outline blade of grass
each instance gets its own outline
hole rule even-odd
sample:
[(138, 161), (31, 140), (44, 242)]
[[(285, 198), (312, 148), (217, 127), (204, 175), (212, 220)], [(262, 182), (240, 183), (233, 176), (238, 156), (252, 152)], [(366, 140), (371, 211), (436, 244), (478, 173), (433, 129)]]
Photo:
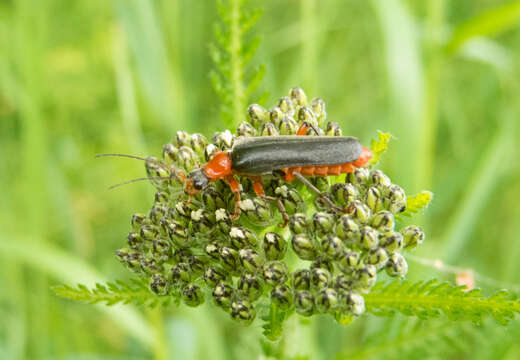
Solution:
[[(97, 282), (104, 282), (106, 279), (89, 265), (79, 258), (77, 258), (64, 251), (45, 243), (44, 239), (29, 239), (22, 237), (4, 235), (0, 237), (0, 255), (7, 256), (38, 270), (40, 273), (49, 275), (60, 281), (70, 284), (74, 284), (78, 282), (83, 283), (89, 286), (93, 286)], [(102, 305), (95, 305), (99, 310), (105, 313), (113, 319), (115, 323), (148, 347), (154, 347), (157, 341), (157, 337), (154, 329), (150, 327), (144, 318), (132, 306), (119, 306), (109, 307)]]
[(520, 20), (520, 1), (514, 1), (484, 12), (472, 18), (457, 28), (453, 34), (452, 38), (446, 46), (446, 51), (451, 54), (457, 51), (465, 42), (474, 37), (487, 36), (494, 36), (511, 29), (517, 27)]

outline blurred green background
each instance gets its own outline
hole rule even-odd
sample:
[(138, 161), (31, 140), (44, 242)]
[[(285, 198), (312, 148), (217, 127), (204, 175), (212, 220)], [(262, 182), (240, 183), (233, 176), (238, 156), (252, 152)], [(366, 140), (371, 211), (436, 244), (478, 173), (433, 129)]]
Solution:
[[(223, 127), (219, 119), (219, 100), (211, 88), (208, 75), (213, 66), (207, 53), (217, 12), (214, 1), (164, 0), (0, 0), (0, 327), (0, 359), (230, 359), (259, 358), (261, 325), (241, 328), (209, 304), (194, 310), (185, 307), (148, 311), (130, 307), (107, 308), (73, 303), (54, 297), (49, 286), (128, 278), (129, 274), (114, 258), (114, 251), (124, 245), (131, 213), (147, 211), (153, 202), (152, 186), (142, 183), (108, 191), (107, 186), (145, 174), (141, 162), (124, 159), (94, 160), (95, 153), (114, 152), (159, 156), (162, 145), (170, 140), (178, 129), (210, 135)], [(379, 128), (395, 135), (381, 167), (411, 195), (425, 188), (435, 192), (434, 202), (414, 222), (426, 227), (427, 241), (410, 262), (411, 280), (437, 278), (452, 280), (454, 276), (420, 264), (425, 259), (440, 259), (458, 267), (475, 269), (477, 285), (489, 292), (505, 286), (519, 292), (520, 250), (520, 164), (518, 151), (520, 104), (520, 2), (492, 0), (323, 0), (253, 0), (247, 6), (265, 11), (252, 33), (264, 39), (252, 63), (266, 65), (267, 73), (260, 89), (271, 94), (267, 107), (294, 86), (302, 86), (310, 97), (322, 97), (327, 103), (328, 118), (342, 124), (345, 134), (353, 134), (367, 144)], [(339, 352), (346, 358), (520, 359), (520, 323), (500, 327), (492, 323), (477, 326), (443, 320), (424, 322), (399, 316), (384, 321), (367, 315), (348, 328), (337, 325), (329, 318), (319, 318), (303, 325), (295, 316), (287, 326), (286, 354), (327, 360)]]

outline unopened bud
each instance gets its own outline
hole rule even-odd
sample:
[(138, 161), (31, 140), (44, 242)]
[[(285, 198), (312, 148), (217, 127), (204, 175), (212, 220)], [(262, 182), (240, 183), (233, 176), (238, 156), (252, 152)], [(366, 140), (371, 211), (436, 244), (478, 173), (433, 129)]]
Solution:
[(168, 283), (164, 276), (162, 274), (158, 273), (151, 276), (149, 283), (149, 287), (152, 292), (157, 295), (162, 296), (167, 294), (168, 292)]
[(395, 277), (399, 277), (403, 278), (407, 274), (408, 270), (408, 265), (405, 259), (402, 255), (398, 253), (390, 254), (390, 257), (386, 265), (386, 271), (389, 276)]
[(307, 317), (313, 315), (315, 306), (314, 303), (314, 298), (311, 292), (306, 290), (300, 290), (295, 292), (294, 297), (294, 303), (296, 312), (301, 315)]
[(299, 213), (297, 213), (289, 217), (289, 227), (293, 234), (299, 234), (306, 233), (308, 229), (308, 220), (305, 214)]
[(295, 87), (289, 90), (289, 96), (295, 105), (302, 106), (307, 106), (307, 97), (303, 90), (299, 87)]
[(267, 260), (282, 260), (286, 251), (287, 245), (286, 241), (279, 234), (272, 232), (267, 232), (264, 237), (263, 242), (263, 248), (265, 256)]
[(255, 272), (263, 266), (264, 260), (255, 250), (249, 249), (239, 249), (238, 254), (239, 258), (242, 265), (246, 270), (251, 272)]
[(268, 263), (264, 266), (263, 271), (263, 277), (265, 282), (270, 285), (274, 285), (278, 284), (285, 283), (288, 277), (288, 270), (287, 266), (284, 262), (278, 261), (275, 261)]
[(257, 131), (256, 130), (250, 123), (246, 122), (242, 122), (237, 128), (237, 135), (240, 136), (247, 137), (251, 137), (256, 136)]
[(393, 231), (395, 224), (395, 222), (394, 217), (392, 213), (388, 211), (380, 211), (374, 215), (371, 222), (372, 226), (373, 227), (378, 230), (384, 232), (388, 232)]
[(316, 256), (316, 249), (313, 241), (308, 235), (301, 233), (303, 234), (298, 234), (294, 235), (291, 242), (293, 250), (300, 259), (305, 260), (313, 260)]
[(248, 107), (249, 120), (252, 126), (256, 127), (254, 128), (259, 128), (264, 122), (268, 121), (269, 113), (268, 111), (261, 106), (257, 104), (253, 104)]
[(203, 304), (205, 299), (204, 294), (202, 290), (198, 285), (192, 284), (188, 284), (183, 288), (182, 293), (182, 298), (184, 302), (187, 306), (194, 307), (201, 306), (199, 305)]
[(272, 289), (270, 296), (271, 296), (271, 301), (277, 305), (280, 309), (284, 310), (290, 308), (292, 301), (293, 295), (291, 289), (287, 286), (283, 284), (277, 285)]
[(336, 308), (338, 305), (338, 301), (339, 301), (337, 292), (331, 288), (327, 288), (319, 291), (316, 296), (316, 305), (318, 312), (325, 313)]
[(251, 301), (255, 301), (262, 295), (263, 291), (263, 283), (261, 279), (257, 275), (250, 273), (244, 272), (238, 281), (237, 288), (245, 297)]
[(300, 269), (293, 272), (292, 277), (292, 283), (291, 281), (292, 287), (296, 290), (309, 290), (310, 288), (310, 277), (311, 275), (309, 270), (307, 269)]
[(233, 319), (238, 321), (245, 325), (250, 325), (256, 316), (256, 311), (252, 303), (247, 300), (239, 300), (231, 302), (231, 316)]
[(403, 236), (404, 240), (405, 248), (410, 248), (410, 249), (415, 247), (423, 242), (425, 237), (424, 233), (420, 227), (413, 225), (411, 225), (406, 227), (400, 231)]

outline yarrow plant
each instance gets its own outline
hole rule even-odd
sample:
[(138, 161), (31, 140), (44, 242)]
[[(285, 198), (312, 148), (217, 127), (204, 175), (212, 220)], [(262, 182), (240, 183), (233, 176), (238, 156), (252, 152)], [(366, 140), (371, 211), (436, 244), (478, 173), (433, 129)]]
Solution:
[[(367, 311), (379, 315), (391, 315), (396, 311), (423, 317), (436, 316), (443, 312), (453, 317), (467, 317), (477, 321), (488, 314), (503, 323), (520, 310), (519, 302), (510, 299), (505, 292), (486, 299), (477, 291), (466, 292), (460, 287), (432, 282), (412, 284), (401, 281), (409, 271), (404, 252), (421, 245), (425, 238), (423, 230), (416, 225), (398, 226), (400, 218), (417, 212), (428, 204), (432, 195), (426, 191), (410, 198), (380, 170), (374, 168), (386, 149), (390, 136), (381, 132), (371, 145), (374, 157), (369, 165), (342, 176), (310, 178), (312, 183), (324, 196), (317, 196), (298, 181), (288, 182), (276, 177), (263, 180), (267, 196), (281, 200), (289, 217), (287, 227), (281, 227), (282, 216), (277, 206), (255, 195), (251, 180), (243, 176), (235, 176), (241, 185), (240, 218), (232, 218), (236, 200), (228, 185), (219, 179), (198, 194), (189, 196), (183, 191), (181, 182), (165, 169), (172, 168), (187, 174), (207, 162), (219, 151), (229, 151), (239, 137), (294, 135), (304, 122), (311, 124), (319, 133), (309, 131), (308, 136), (342, 136), (342, 129), (337, 123), (327, 120), (324, 101), (318, 98), (309, 101), (301, 88), (293, 88), (269, 110), (255, 104), (248, 107), (249, 120), (241, 123), (234, 133), (228, 130), (215, 133), (209, 142), (202, 134), (189, 134), (179, 130), (171, 143), (164, 145), (161, 159), (151, 157), (146, 159), (146, 172), (156, 191), (154, 204), (148, 213), (135, 213), (132, 218), (126, 246), (116, 251), (117, 259), (138, 278), (132, 283), (118, 282), (90, 290), (83, 286), (76, 289), (67, 286), (56, 288), (58, 294), (69, 298), (110, 304), (121, 302), (152, 305), (173, 303), (196, 307), (209, 300), (236, 321), (249, 326), (259, 316), (264, 322), (264, 333), (269, 340), (281, 336), (283, 321), (293, 313), (303, 317), (325, 314), (332, 316), (340, 323), (347, 324)], [(393, 282), (378, 282), (378, 278), (398, 278)], [(323, 200), (325, 196), (334, 203), (334, 209)]]

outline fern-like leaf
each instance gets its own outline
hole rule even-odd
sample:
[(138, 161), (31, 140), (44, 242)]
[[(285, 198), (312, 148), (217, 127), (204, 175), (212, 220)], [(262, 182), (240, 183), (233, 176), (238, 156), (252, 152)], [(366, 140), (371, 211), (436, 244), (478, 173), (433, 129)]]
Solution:
[(278, 339), (282, 335), (283, 331), (283, 325), (285, 320), (290, 316), (291, 312), (290, 310), (282, 310), (275, 304), (271, 302), (268, 314), (261, 317), (265, 322), (262, 327), (263, 327), (263, 334), (268, 340), (274, 341)]
[(82, 301), (91, 304), (104, 303), (108, 306), (114, 305), (120, 303), (126, 304), (141, 305), (148, 307), (154, 307), (160, 304), (166, 306), (173, 302), (178, 303), (179, 299), (176, 294), (167, 296), (158, 296), (152, 293), (144, 283), (134, 279), (129, 282), (125, 282), (118, 280), (104, 284), (97, 283), (94, 288), (89, 288), (83, 284), (79, 284), (75, 287), (64, 285), (55, 286), (52, 288), (56, 295), (60, 297), (76, 301)]
[(453, 320), (470, 320), (479, 324), (485, 318), (490, 317), (500, 324), (506, 324), (513, 319), (516, 313), (520, 313), (520, 302), (514, 298), (505, 290), (500, 291), (486, 298), (478, 288), (470, 291), (465, 291), (463, 286), (455, 286), (449, 283), (440, 283), (435, 280), (425, 282), (421, 281), (416, 283), (395, 281), (395, 282), (377, 284), (369, 294), (365, 295), (365, 299), (367, 311), (378, 316), (391, 316), (398, 312), (408, 316), (416, 316), (422, 319), (426, 319), (444, 315)]
[(373, 153), (373, 158), (368, 162), (372, 165), (376, 165), (379, 161), (381, 157), (387, 149), (388, 147), (388, 143), (391, 137), (391, 133), (384, 133), (380, 131), (378, 131), (378, 138), (376, 139), (372, 139), (371, 144), (371, 149)]
[(423, 191), (413, 196), (407, 197), (406, 210), (399, 216), (405, 216), (409, 217), (425, 208), (431, 201), (433, 197), (433, 193), (429, 191)]
[(248, 64), (254, 56), (261, 42), (260, 38), (255, 38), (245, 41), (246, 35), (258, 20), (262, 13), (259, 9), (247, 11), (244, 7), (247, 0), (219, 0), (217, 5), (220, 21), (214, 28), (215, 43), (210, 45), (210, 55), (216, 67), (210, 74), (211, 82), (216, 93), (221, 101), (221, 117), (227, 127), (232, 127), (245, 120), (246, 108), (249, 97), (258, 87), (265, 74), (265, 68), (261, 67), (252, 71), (250, 77), (246, 81), (246, 69)]

